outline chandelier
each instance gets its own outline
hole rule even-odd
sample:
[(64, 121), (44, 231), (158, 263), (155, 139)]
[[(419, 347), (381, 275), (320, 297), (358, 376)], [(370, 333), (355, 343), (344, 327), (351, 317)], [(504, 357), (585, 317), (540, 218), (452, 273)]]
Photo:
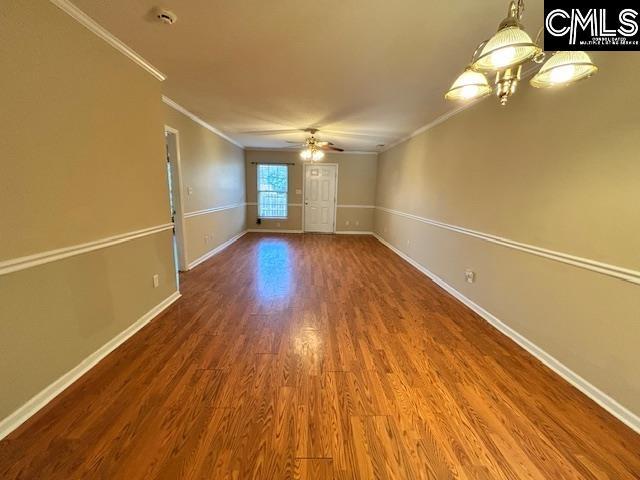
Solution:
[[(510, 2), (507, 17), (500, 23), (497, 33), (488, 40), (481, 42), (472, 56), (471, 62), (446, 93), (445, 98), (452, 101), (477, 99), (489, 95), (494, 89), (501, 105), (505, 105), (516, 90), (521, 78), (523, 66), (529, 62), (543, 65), (529, 83), (535, 88), (547, 88), (568, 85), (595, 74), (598, 69), (584, 51), (565, 51), (555, 52), (545, 63), (546, 55), (539, 45), (542, 29), (539, 30), (535, 43), (526, 32), (521, 22), (524, 10), (524, 0), (515, 0)], [(494, 87), (490, 85), (486, 75), (495, 73)]]

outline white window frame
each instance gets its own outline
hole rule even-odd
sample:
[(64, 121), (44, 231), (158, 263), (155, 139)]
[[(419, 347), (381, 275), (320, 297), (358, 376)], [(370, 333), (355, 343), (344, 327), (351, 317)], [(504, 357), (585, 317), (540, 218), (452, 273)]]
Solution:
[[(288, 200), (289, 178), (289, 170), (288, 165), (284, 164), (276, 163), (258, 163), (256, 166), (256, 177), (257, 199), (257, 208), (258, 218), (263, 219), (267, 219), (284, 220), (288, 219)], [(286, 179), (286, 192), (276, 192), (279, 193), (283, 193), (285, 196), (285, 206), (286, 216), (261, 216), (261, 208), (260, 201), (261, 197), (260, 192), (268, 192), (266, 191), (260, 190), (260, 175), (259, 171), (261, 166), (274, 166), (285, 167), (287, 176)]]

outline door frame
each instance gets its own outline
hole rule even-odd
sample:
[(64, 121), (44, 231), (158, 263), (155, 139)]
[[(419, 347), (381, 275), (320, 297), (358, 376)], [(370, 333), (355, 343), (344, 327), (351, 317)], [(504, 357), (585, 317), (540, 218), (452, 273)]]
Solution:
[(166, 140), (167, 134), (173, 134), (175, 137), (175, 145), (176, 153), (172, 169), (177, 181), (172, 183), (173, 191), (175, 195), (174, 202), (177, 200), (174, 228), (177, 247), (177, 258), (179, 271), (188, 271), (187, 254), (187, 250), (185, 238), (184, 195), (183, 197), (181, 161), (180, 135), (178, 130), (168, 125), (164, 125), (165, 147), (168, 140)]
[[(306, 207), (305, 203), (306, 199), (306, 172), (308, 166), (319, 166), (323, 165), (328, 166), (335, 166), (335, 185), (334, 208), (333, 230), (331, 233), (336, 234), (337, 218), (337, 208), (338, 186), (339, 174), (338, 176), (339, 165), (338, 163), (330, 162), (320, 162), (306, 161), (301, 163), (303, 167), (302, 176), (302, 232), (306, 234), (306, 222), (305, 215)], [(315, 233), (314, 231), (309, 233)]]

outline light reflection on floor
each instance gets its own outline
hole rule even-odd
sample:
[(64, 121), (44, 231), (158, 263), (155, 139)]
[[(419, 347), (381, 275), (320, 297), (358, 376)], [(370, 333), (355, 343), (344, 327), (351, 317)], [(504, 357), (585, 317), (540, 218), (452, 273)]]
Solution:
[(283, 300), (289, 298), (294, 292), (292, 282), (292, 253), (287, 242), (279, 239), (268, 238), (260, 241), (257, 249), (256, 276), (256, 284), (257, 296), (260, 301), (264, 301)]

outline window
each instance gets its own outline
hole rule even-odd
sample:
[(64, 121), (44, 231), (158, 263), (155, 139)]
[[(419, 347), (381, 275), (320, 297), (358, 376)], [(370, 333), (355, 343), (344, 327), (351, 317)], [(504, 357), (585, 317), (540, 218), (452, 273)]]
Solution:
[(257, 164), (258, 210), (258, 218), (287, 218), (288, 210), (287, 206), (288, 198), (288, 168), (286, 165), (264, 164)]

